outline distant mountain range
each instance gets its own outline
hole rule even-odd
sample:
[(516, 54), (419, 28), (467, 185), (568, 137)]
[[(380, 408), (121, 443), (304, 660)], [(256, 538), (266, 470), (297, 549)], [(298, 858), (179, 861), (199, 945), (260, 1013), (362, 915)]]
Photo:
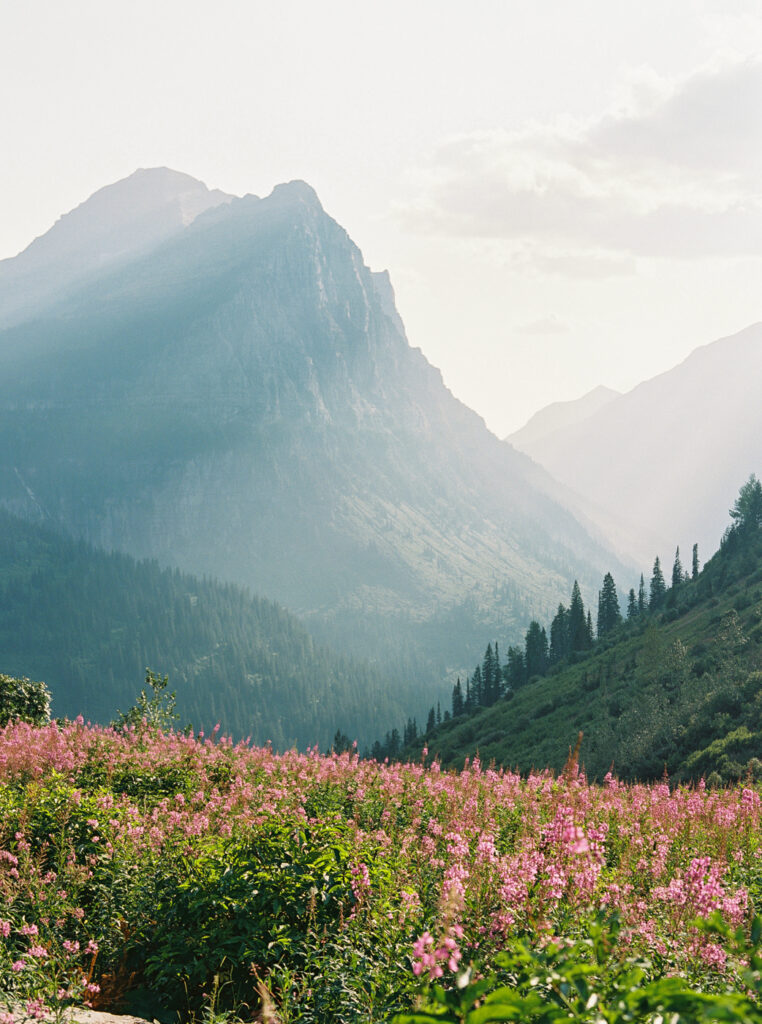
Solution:
[(619, 392), (601, 385), (595, 388), (577, 400), (555, 402), (536, 412), (524, 426), (504, 439), (521, 451), (525, 451), (545, 438), (557, 434), (588, 418), (610, 403), (614, 399), (621, 396)]
[[(717, 549), (727, 521), (727, 496), (734, 494), (751, 473), (762, 473), (762, 409), (757, 386), (762, 377), (762, 324), (755, 324), (740, 332), (696, 349), (683, 363), (621, 395), (606, 396), (604, 403), (583, 417), (559, 419), (554, 429), (538, 431), (531, 426), (551, 420), (548, 409), (507, 440), (532, 457), (568, 489), (567, 503), (596, 524), (624, 556), (637, 559), (648, 569), (657, 553), (668, 566), (678, 543), (685, 556), (696, 542), (705, 557)], [(579, 403), (564, 403), (577, 412), (584, 408), (594, 392)]]
[(313, 190), (301, 181), (278, 186), (268, 198), (230, 198), (174, 171), (145, 170), (94, 195), (14, 259), (0, 265), (0, 507), (95, 544), (245, 585), (301, 614), (315, 632), (353, 653), (372, 656), (433, 684), (450, 668), (470, 663), (486, 635), (519, 636), (532, 615), (548, 613), (577, 576), (589, 594), (617, 561), (554, 496), (554, 481), (528, 458), (500, 441), (444, 387), (440, 374), (406, 339), (387, 274), (372, 274), (346, 232), (324, 212)]

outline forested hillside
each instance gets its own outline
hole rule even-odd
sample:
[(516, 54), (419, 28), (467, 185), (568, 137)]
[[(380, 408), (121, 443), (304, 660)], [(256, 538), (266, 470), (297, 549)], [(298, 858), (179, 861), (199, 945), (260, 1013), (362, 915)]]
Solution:
[(241, 588), (158, 568), (158, 564), (94, 549), (18, 519), (0, 509), (0, 672), (45, 680), (53, 695), (53, 714), (107, 722), (132, 704), (148, 666), (170, 677), (170, 688), (176, 690), (181, 722), (208, 729), (220, 721), (224, 730), (238, 737), (250, 734), (257, 743), (272, 741), (276, 748), (328, 744), (338, 723), (349, 733), (360, 738), (379, 732), (374, 723), (394, 721), (416, 696), (397, 681), (358, 661), (340, 657), (315, 643), (296, 618), (274, 603), (254, 597)]
[(639, 593), (631, 590), (623, 614), (611, 575), (604, 578), (598, 602), (596, 631), (575, 586), (569, 608), (560, 607), (548, 629), (534, 621), (527, 630), (525, 647), (510, 647), (504, 664), (496, 645), (489, 644), (483, 661), (469, 678), (455, 685), (451, 707), (430, 712), (423, 736), (415, 736), (410, 720), (402, 735), (392, 732), (375, 749), (375, 754), (394, 754), (404, 745), (403, 755), (418, 756), (424, 744), (448, 766), (458, 766), (478, 752), (483, 764), (492, 760), (524, 771), (547, 766), (559, 771), (582, 731), (581, 759), (590, 775), (601, 779), (610, 770), (628, 779), (654, 779), (666, 772), (676, 780), (709, 776), (715, 781), (738, 779), (748, 772), (762, 775), (762, 578), (762, 486), (753, 476), (742, 489), (730, 514), (733, 520), (716, 555), (699, 571), (696, 549), (687, 572), (677, 553), (669, 582), (657, 558), (650, 581), (642, 581)]

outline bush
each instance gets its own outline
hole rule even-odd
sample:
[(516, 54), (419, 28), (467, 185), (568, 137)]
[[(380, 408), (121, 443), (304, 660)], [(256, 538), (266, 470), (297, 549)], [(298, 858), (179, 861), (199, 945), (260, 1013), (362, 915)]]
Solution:
[(50, 719), (51, 696), (44, 682), (31, 681), (27, 678), (16, 678), (0, 673), (0, 726), (6, 726), (10, 721), (19, 720), (35, 725), (45, 725)]

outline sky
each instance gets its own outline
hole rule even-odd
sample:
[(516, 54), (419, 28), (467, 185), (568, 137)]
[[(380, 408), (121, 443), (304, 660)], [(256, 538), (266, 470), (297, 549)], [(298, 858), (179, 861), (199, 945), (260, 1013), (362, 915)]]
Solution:
[(214, 4), (197, 0), (4, 0), (0, 6), (0, 258), (13, 256), (94, 191), (143, 167), (169, 166), (231, 193), (267, 195), (279, 182), (303, 178), (316, 189), (326, 211), (347, 229), (373, 270), (389, 269), (410, 342), (440, 368), (447, 386), (503, 437), (550, 402), (577, 398), (600, 383), (624, 391), (680, 362), (695, 348), (762, 319), (762, 4), (757, 0), (415, 0), (320, 0), (217, 0)]

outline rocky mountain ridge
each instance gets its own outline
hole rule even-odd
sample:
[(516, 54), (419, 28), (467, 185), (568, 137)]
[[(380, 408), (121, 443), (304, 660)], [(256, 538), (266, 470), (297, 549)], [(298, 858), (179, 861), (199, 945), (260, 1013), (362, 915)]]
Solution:
[(407, 341), (387, 275), (372, 274), (346, 232), (324, 212), (312, 188), (294, 181), (261, 200), (251, 195), (217, 204), (157, 244), (84, 279), (32, 316), (0, 332), (0, 503), (18, 515), (42, 520), (96, 544), (244, 584), (302, 614), (325, 637), (364, 654), (413, 647), (439, 652), (438, 672), (491, 632), (520, 632), (532, 614), (552, 608), (576, 575), (590, 588), (611, 565), (611, 556), (551, 495), (553, 482), (525, 456), (501, 442), (443, 386), (441, 374)]

